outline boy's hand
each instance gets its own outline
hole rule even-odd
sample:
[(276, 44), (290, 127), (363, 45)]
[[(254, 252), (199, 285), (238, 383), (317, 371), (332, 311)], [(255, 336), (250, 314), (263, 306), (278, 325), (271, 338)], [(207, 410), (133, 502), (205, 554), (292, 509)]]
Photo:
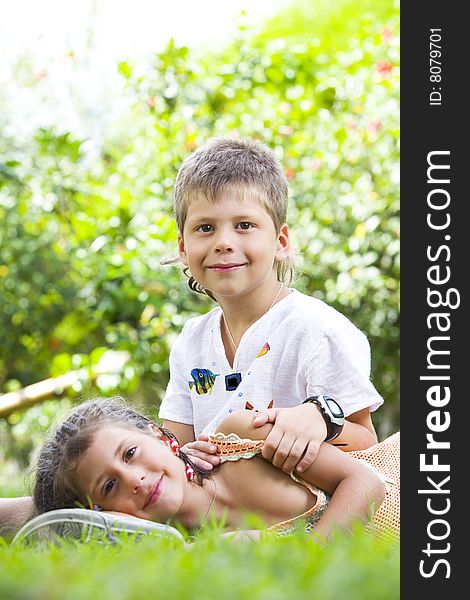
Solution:
[(266, 439), (262, 452), (262, 456), (289, 474), (296, 467), (299, 472), (304, 471), (313, 463), (316, 457), (321, 443), (325, 440), (327, 433), (327, 427), (319, 410), (313, 404), (303, 404), (295, 407), (279, 409), (267, 409), (258, 413), (253, 422), (253, 426), (259, 427), (271, 422), (274, 426)]
[(180, 448), (181, 450), (186, 453), (197, 467), (207, 470), (211, 470), (220, 463), (220, 458), (216, 455), (217, 451), (217, 447), (209, 442), (207, 434), (201, 434), (196, 441), (189, 442)]

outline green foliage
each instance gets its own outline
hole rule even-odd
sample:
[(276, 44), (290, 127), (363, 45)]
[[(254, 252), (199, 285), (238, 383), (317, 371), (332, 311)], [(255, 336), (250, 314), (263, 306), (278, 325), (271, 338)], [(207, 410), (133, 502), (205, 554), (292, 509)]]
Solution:
[[(68, 396), (122, 393), (157, 409), (168, 379), (168, 352), (185, 319), (210, 309), (211, 301), (189, 292), (180, 269), (159, 264), (162, 258), (176, 255), (176, 227), (172, 217), (171, 198), (177, 167), (189, 153), (215, 135), (237, 135), (263, 139), (273, 148), (284, 166), (291, 190), (289, 221), (299, 260), (298, 288), (335, 306), (367, 334), (372, 347), (373, 381), (387, 402), (374, 418), (381, 437), (398, 427), (399, 353), (399, 228), (398, 163), (399, 155), (398, 18), (391, 2), (374, 13), (372, 2), (364, 15), (352, 13), (356, 3), (343, 1), (342, 8), (349, 15), (341, 46), (332, 47), (335, 19), (319, 18), (311, 36), (289, 32), (274, 38), (269, 29), (255, 36), (244, 30), (220, 52), (191, 51), (172, 42), (149, 63), (122, 62), (117, 66), (126, 83), (127, 111), (108, 128), (100, 144), (54, 128), (41, 128), (29, 140), (6, 133), (0, 140), (0, 339), (0, 389), (7, 391), (79, 367), (92, 367), (106, 347), (130, 352), (131, 361), (120, 375), (98, 379), (95, 385), (80, 383)], [(24, 459), (35, 438), (17, 431), (14, 449)], [(20, 417), (16, 414), (0, 424), (0, 435), (6, 441)], [(41, 410), (32, 419), (40, 432)]]
[(104, 598), (126, 599), (155, 598), (199, 599), (216, 598), (258, 600), (281, 600), (320, 597), (325, 600), (341, 598), (348, 600), (387, 600), (399, 597), (399, 547), (376, 543), (362, 534), (338, 539), (326, 551), (305, 534), (288, 538), (272, 539), (258, 543), (237, 544), (216, 536), (207, 536), (186, 549), (171, 544), (164, 539), (123, 540), (114, 546), (101, 546), (97, 544), (68, 544), (60, 548), (54, 547), (39, 552), (33, 548), (12, 547), (0, 542), (0, 596), (12, 600), (46, 599), (53, 600)]
[(352, 40), (362, 39), (362, 31), (374, 23), (386, 23), (397, 14), (399, 9), (399, 4), (397, 0), (352, 0), (336, 0), (333, 8), (329, 0), (294, 0), (288, 10), (272, 17), (257, 38), (262, 43), (273, 38), (298, 39), (314, 40), (315, 45), (323, 52), (335, 52), (349, 49)]

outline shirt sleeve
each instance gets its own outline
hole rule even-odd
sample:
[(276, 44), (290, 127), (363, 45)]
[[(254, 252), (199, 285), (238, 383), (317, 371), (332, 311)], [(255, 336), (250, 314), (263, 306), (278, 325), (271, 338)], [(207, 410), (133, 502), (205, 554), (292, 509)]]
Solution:
[(346, 416), (368, 407), (371, 412), (376, 410), (382, 405), (384, 401), (370, 380), (370, 345), (365, 335), (351, 323), (347, 326), (340, 326), (328, 329), (324, 335), (322, 341), (309, 358), (306, 364), (307, 392), (309, 396), (323, 394), (327, 395), (335, 399), (341, 406)]
[(170, 379), (166, 391), (159, 410), (159, 419), (170, 420), (185, 424), (194, 425), (192, 402), (187, 379), (183, 376), (185, 375), (183, 354), (181, 349), (184, 344), (182, 339), (183, 333), (181, 333), (174, 343), (170, 352), (169, 363)]

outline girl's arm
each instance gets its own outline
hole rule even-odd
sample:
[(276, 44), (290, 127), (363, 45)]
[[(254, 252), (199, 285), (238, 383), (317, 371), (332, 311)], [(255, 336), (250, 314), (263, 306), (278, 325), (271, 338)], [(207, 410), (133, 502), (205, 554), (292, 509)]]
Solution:
[(326, 539), (336, 528), (347, 529), (358, 519), (366, 523), (383, 500), (385, 495), (385, 487), (383, 481), (370, 467), (327, 443), (322, 443), (316, 461), (298, 476), (331, 494), (331, 499), (327, 509), (320, 519), (315, 527), (315, 531)]
[[(367, 521), (371, 515), (371, 507), (376, 508), (383, 500), (385, 493), (385, 487), (379, 476), (366, 465), (329, 444), (322, 443), (316, 459), (305, 471), (297, 475), (306, 481), (313, 484), (331, 495), (331, 499), (327, 508), (315, 527), (315, 532), (324, 538), (328, 538), (336, 528), (348, 529), (357, 520)], [(222, 421), (218, 429), (223, 433), (235, 433), (241, 437), (253, 439), (265, 439), (272, 427), (271, 423), (260, 427), (254, 427), (252, 423), (255, 417), (252, 412), (243, 410), (234, 413)]]
[(8, 536), (12, 535), (21, 528), (21, 526), (33, 516), (34, 512), (34, 507), (32, 497), (26, 497), (6, 498), (0, 498), (0, 535), (4, 536)]

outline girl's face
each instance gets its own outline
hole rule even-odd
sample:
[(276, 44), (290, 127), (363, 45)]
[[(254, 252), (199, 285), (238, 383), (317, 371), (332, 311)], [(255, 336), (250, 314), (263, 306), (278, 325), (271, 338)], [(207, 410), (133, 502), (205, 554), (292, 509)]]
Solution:
[(195, 199), (189, 206), (183, 232), (178, 238), (180, 257), (198, 283), (212, 291), (218, 300), (230, 297), (241, 297), (254, 291), (263, 292), (270, 300), (277, 281), (274, 266), (275, 260), (284, 260), (289, 254), (289, 234), (287, 224), (277, 233), (271, 217), (256, 197), (254, 192), (243, 197), (239, 194), (228, 191), (221, 199), (213, 203), (204, 198)]
[(147, 433), (131, 427), (109, 425), (98, 430), (90, 447), (77, 463), (75, 481), (84, 498), (90, 498), (93, 503), (101, 506), (103, 510), (121, 512), (150, 520), (164, 522), (176, 515), (183, 502), (184, 493), (187, 483), (183, 462), (174, 455), (162, 434), (157, 430)]

